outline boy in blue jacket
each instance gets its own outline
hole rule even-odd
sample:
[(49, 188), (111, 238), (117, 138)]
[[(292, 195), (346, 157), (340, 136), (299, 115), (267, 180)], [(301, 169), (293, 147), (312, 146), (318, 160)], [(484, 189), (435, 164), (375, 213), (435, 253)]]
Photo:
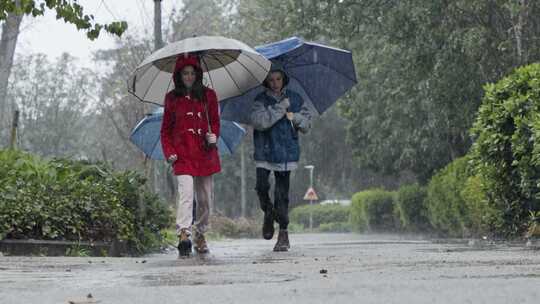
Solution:
[[(274, 219), (279, 225), (278, 239), (273, 251), (287, 251), (290, 247), (288, 231), (289, 218), (288, 214), (289, 196), (290, 172), (297, 168), (300, 155), (299, 138), (299, 132), (307, 133), (311, 126), (311, 115), (300, 94), (287, 88), (289, 79), (285, 71), (277, 65), (273, 65), (264, 84), (266, 90), (257, 96), (253, 105), (250, 118), (254, 129), (254, 144), (255, 148), (254, 157), (256, 164), (256, 189), (260, 202), (260, 206), (264, 213), (263, 238), (270, 240), (274, 234)], [(269, 179), (270, 171), (274, 172), (275, 181), (274, 204), (272, 204), (269, 194), (270, 186)]]

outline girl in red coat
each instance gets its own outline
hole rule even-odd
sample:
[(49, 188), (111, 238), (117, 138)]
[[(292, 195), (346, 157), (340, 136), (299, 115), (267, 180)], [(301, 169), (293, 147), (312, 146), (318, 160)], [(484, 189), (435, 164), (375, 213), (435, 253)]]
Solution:
[[(203, 74), (197, 55), (183, 54), (177, 59), (173, 76), (175, 88), (165, 96), (165, 107), (161, 130), (161, 140), (163, 152), (168, 162), (172, 164), (174, 173), (178, 181), (178, 191), (176, 225), (179, 242), (178, 248), (180, 256), (190, 256), (192, 246), (191, 237), (193, 232), (193, 241), (195, 250), (199, 253), (207, 253), (208, 249), (204, 234), (207, 230), (212, 194), (212, 175), (221, 171), (217, 147), (217, 140), (220, 131), (218, 103), (215, 91), (202, 85)], [(194, 194), (197, 200), (196, 209), (197, 218), (192, 227), (193, 217), (193, 204)]]

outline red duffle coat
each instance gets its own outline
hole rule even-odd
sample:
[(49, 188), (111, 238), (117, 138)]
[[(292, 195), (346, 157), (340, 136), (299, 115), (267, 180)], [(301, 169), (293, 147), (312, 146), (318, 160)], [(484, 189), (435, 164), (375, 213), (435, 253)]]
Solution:
[(220, 132), (219, 111), (217, 97), (215, 91), (209, 88), (205, 88), (206, 101), (201, 101), (189, 96), (178, 96), (172, 91), (166, 95), (164, 113), (161, 128), (161, 142), (164, 155), (167, 160), (171, 155), (176, 154), (178, 158), (173, 164), (174, 175), (208, 176), (220, 172), (221, 168), (217, 147), (209, 149), (206, 144), (205, 134), (208, 132), (208, 118), (210, 122), (211, 131), (219, 137)]

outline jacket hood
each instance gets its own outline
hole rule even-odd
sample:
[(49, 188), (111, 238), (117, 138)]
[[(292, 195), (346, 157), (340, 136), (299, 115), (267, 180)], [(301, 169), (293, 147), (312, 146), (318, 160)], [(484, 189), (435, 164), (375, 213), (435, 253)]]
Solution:
[[(272, 62), (268, 75), (273, 72), (281, 72), (283, 75), (283, 88), (285, 88), (289, 83), (289, 77), (287, 73), (281, 64), (274, 62)], [(269, 86), (266, 79), (265, 79), (263, 83), (263, 86), (267, 88), (269, 88)]]
[(196, 55), (188, 54), (182, 54), (177, 57), (174, 71), (176, 72), (180, 72), (183, 68), (190, 65), (197, 69), (201, 69), (198, 58)]
[(286, 77), (288, 77), (287, 73), (281, 64), (276, 62), (272, 62), (271, 67), (269, 73), (274, 72), (278, 72), (278, 71), (283, 73)]

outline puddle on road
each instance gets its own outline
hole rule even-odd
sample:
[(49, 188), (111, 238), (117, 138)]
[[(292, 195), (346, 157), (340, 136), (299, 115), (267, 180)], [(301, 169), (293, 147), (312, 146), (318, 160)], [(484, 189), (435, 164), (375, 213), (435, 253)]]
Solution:
[(183, 273), (155, 274), (142, 276), (142, 285), (151, 287), (160, 286), (184, 286), (207, 285), (229, 285), (261, 283), (271, 283), (288, 282), (296, 280), (300, 278), (299, 276), (288, 274), (281, 274), (261, 272), (255, 272), (250, 274), (233, 272), (227, 273), (218, 273), (218, 274), (206, 272), (190, 272), (189, 274)]
[(506, 274), (484, 275), (467, 275), (453, 276), (443, 275), (438, 278), (445, 279), (508, 279), (529, 278), (540, 278), (540, 274), (531, 273), (527, 274), (517, 274), (514, 273), (510, 274)]
[(196, 254), (188, 258), (180, 258), (173, 254), (172, 253), (165, 256), (161, 256), (159, 260), (152, 260), (150, 257), (152, 267), (176, 267), (181, 266), (185, 267), (198, 266), (216, 266), (227, 265), (250, 264), (269, 264), (292, 263), (297, 259), (303, 257), (303, 252), (299, 251), (295, 252), (283, 252), (277, 253), (265, 251), (255, 252), (248, 254), (231, 253), (229, 250), (221, 250), (205, 255), (198, 255)]
[(416, 251), (422, 252), (443, 253), (459, 253), (468, 252), (489, 251), (501, 251), (506, 250), (508, 249), (498, 248), (494, 246), (487, 246), (483, 247), (465, 247), (443, 248), (425, 248), (419, 249)]
[(526, 246), (526, 244), (520, 241), (507, 241), (487, 239), (434, 239), (429, 242), (429, 244), (437, 246), (428, 246), (431, 248), (421, 248), (416, 250), (420, 252), (451, 253), (455, 253), (476, 252), (483, 251), (500, 252), (517, 251), (532, 250)]
[(517, 245), (509, 244), (482, 244), (464, 245), (457, 246), (450, 244), (444, 245), (446, 244), (441, 244), (442, 246), (438, 248), (425, 248), (417, 249), (417, 251), (422, 252), (448, 253), (460, 253), (469, 252), (490, 251), (494, 252), (499, 251), (499, 252), (508, 251), (523, 250), (527, 250), (525, 247)]
[(370, 245), (413, 245), (418, 244), (423, 245), (431, 243), (428, 241), (417, 241), (395, 240), (383, 240), (379, 241), (359, 241), (337, 242), (328, 242), (313, 244), (305, 244), (304, 248), (305, 247), (321, 247), (321, 246), (325, 247), (332, 246), (330, 247), (345, 246), (356, 246), (363, 245), (361, 246)]
[(264, 257), (262, 258), (258, 258), (254, 259), (253, 264), (267, 264), (282, 263), (286, 263), (293, 262), (293, 259), (291, 258), (278, 258), (268, 257)]
[[(278, 273), (266, 271), (262, 271), (257, 268), (257, 264), (268, 264), (293, 263), (295, 258), (299, 253), (286, 253), (285, 257), (283, 253), (277, 254), (267, 252), (249, 255), (245, 254), (239, 255), (228, 255), (228, 251), (219, 251), (203, 256), (197, 255), (187, 258), (178, 258), (155, 260), (146, 264), (149, 267), (169, 268), (161, 272), (147, 274), (140, 277), (133, 277), (133, 279), (141, 281), (141, 286), (184, 286), (207, 285), (219, 285), (286, 282), (297, 280), (299, 276), (288, 273)], [(228, 268), (203, 267), (206, 266), (220, 266), (222, 265), (248, 265), (253, 266), (252, 271), (245, 272), (229, 271), (222, 272), (221, 270)], [(174, 257), (172, 254), (167, 257)]]

